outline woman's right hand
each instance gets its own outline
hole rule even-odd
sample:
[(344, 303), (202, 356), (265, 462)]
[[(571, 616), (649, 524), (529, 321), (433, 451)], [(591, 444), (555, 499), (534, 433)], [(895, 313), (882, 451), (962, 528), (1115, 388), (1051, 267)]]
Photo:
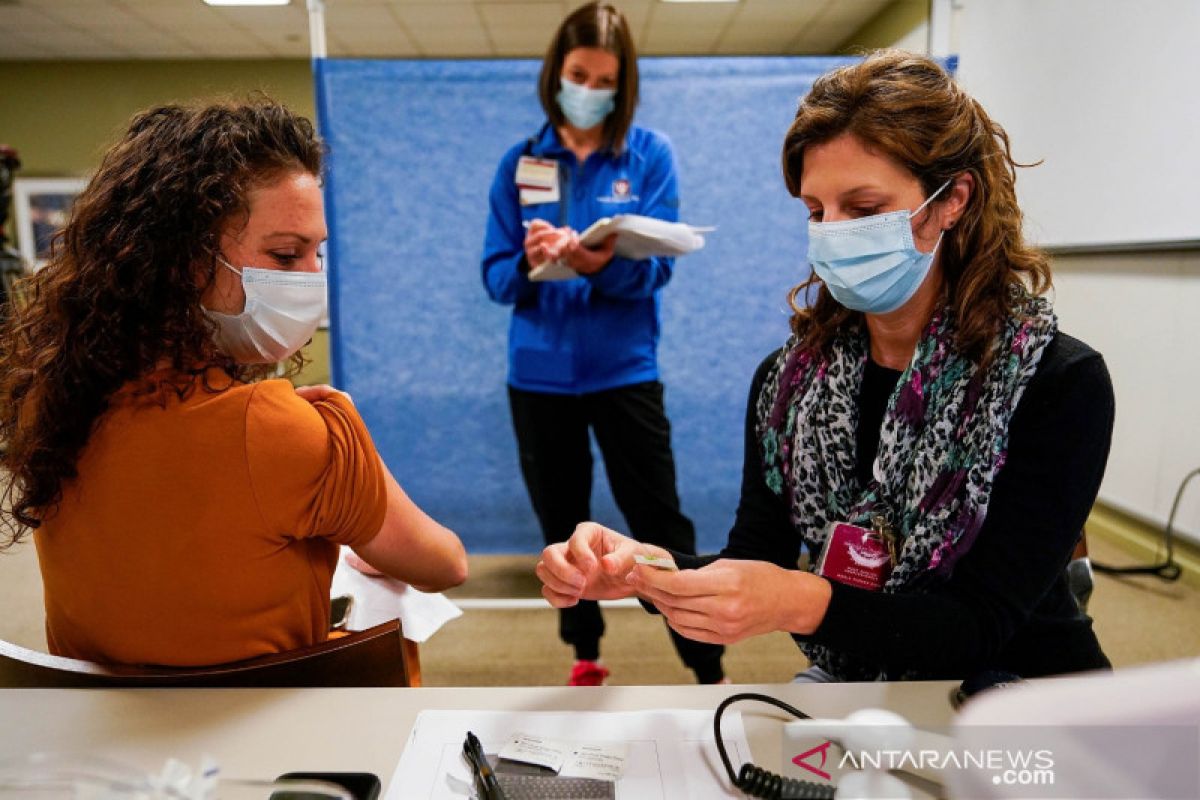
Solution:
[(626, 578), (635, 565), (634, 555), (651, 555), (670, 558), (669, 552), (662, 548), (644, 544), (593, 522), (580, 523), (566, 542), (553, 544), (545, 548), (535, 570), (543, 585), (542, 595), (557, 609), (575, 606), (579, 600), (602, 600), (619, 599), (633, 596), (634, 592)]
[(566, 228), (557, 228), (543, 220), (533, 220), (528, 229), (524, 242), (524, 248), (526, 259), (531, 268), (535, 268), (549, 261), (557, 260), (571, 241), (571, 231)]

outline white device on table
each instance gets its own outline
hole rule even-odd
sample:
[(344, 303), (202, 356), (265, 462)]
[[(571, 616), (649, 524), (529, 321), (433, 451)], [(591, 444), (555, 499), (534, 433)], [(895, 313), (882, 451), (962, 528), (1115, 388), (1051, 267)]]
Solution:
[[(1041, 753), (1044, 783), (1052, 780), (1053, 796), (1101, 798), (1200, 797), (1200, 658), (1066, 678), (1039, 680), (980, 695), (965, 704), (954, 725), (954, 740), (961, 749), (995, 748), (999, 731), (1016, 731), (1024, 740), (1015, 745)], [(1021, 771), (999, 776), (986, 770), (956, 770), (948, 773), (952, 797), (990, 798), (1031, 797), (1036, 786), (1020, 785)]]

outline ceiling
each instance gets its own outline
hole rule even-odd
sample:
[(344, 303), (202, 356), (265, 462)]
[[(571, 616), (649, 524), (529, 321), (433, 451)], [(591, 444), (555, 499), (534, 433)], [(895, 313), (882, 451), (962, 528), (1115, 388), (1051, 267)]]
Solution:
[[(285, 7), (247, 8), (210, 7), (201, 0), (0, 0), (0, 60), (278, 58), (306, 58), (309, 54), (308, 17), (304, 0), (293, 0)], [(325, 0), (328, 55), (346, 57), (540, 57), (559, 21), (583, 0)], [(613, 0), (629, 20), (642, 55), (820, 54), (834, 52), (860, 27), (894, 0), (741, 0), (735, 3), (670, 3), (659, 0)]]

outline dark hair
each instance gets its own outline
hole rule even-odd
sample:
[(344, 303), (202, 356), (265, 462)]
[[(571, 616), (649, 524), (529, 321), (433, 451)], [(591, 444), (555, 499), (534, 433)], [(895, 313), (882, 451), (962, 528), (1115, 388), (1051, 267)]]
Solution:
[(639, 81), (636, 51), (627, 21), (622, 13), (611, 4), (591, 2), (575, 10), (562, 22), (548, 48), (542, 64), (538, 86), (539, 99), (550, 123), (557, 128), (567, 124), (556, 98), (561, 86), (561, 71), (566, 54), (577, 48), (599, 48), (615, 54), (619, 64), (615, 108), (604, 121), (604, 145), (617, 152), (621, 150), (639, 99)]
[[(946, 283), (946, 298), (958, 323), (956, 347), (976, 362), (986, 362), (991, 355), (989, 348), (1002, 320), (1011, 313), (1012, 289), (1022, 286), (1040, 295), (1051, 286), (1050, 264), (1044, 252), (1025, 244), (1015, 190), (1016, 166), (1006, 132), (934, 60), (899, 50), (881, 50), (868, 55), (862, 62), (832, 71), (818, 79), (800, 105), (783, 145), (782, 163), (785, 181), (793, 197), (801, 194), (804, 149), (849, 133), (872, 151), (892, 159), (916, 177), (927, 196), (951, 178), (967, 173), (974, 177), (974, 188), (960, 219), (943, 236), (940, 259)], [(816, 275), (791, 291), (792, 327), (804, 346), (825, 350), (840, 329), (861, 323), (862, 315), (839, 305)], [(814, 286), (818, 287), (812, 306), (802, 309), (796, 299)]]
[(0, 463), (10, 476), (0, 514), (5, 530), (0, 549), (10, 546), (51, 514), (61, 498), (63, 483), (76, 475), (76, 460), (114, 393), (128, 383), (144, 379), (146, 394), (188, 387), (211, 366), (219, 367), (239, 382), (264, 377), (270, 365), (240, 365), (215, 348), (213, 323), (204, 315), (200, 297), (214, 279), (220, 236), (229, 224), (245, 224), (250, 191), (292, 171), (320, 175), (322, 151), (311, 122), (261, 97), (250, 102), (213, 104), (203, 107), (161, 106), (136, 115), (124, 137), (105, 154), (95, 175), (74, 203), (67, 226), (56, 238), (49, 264), (25, 281), (22, 304), (14, 304), (0, 329), (0, 438), (7, 446)]

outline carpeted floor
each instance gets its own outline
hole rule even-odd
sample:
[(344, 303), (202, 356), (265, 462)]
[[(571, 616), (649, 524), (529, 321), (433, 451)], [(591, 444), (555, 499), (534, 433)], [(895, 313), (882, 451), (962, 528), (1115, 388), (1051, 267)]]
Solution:
[[(557, 615), (548, 607), (512, 610), (471, 609), (421, 646), (424, 679), (429, 686), (504, 685), (556, 685), (564, 683), (571, 664), (571, 651), (557, 640)], [(1115, 578), (1098, 574), (1091, 610), (1102, 645), (1117, 666), (1200, 655), (1200, 589), (1181, 583), (1165, 583), (1149, 577)], [(637, 608), (611, 608), (604, 611), (609, 629), (603, 643), (603, 658), (612, 671), (611, 684), (666, 684), (691, 682), (691, 674), (678, 661), (661, 620)], [(26, 543), (0, 555), (0, 606), (6, 610), (0, 625), (0, 638), (33, 648), (44, 648), (41, 584), (32, 543)], [(730, 647), (726, 659), (726, 672), (737, 683), (788, 681), (806, 663), (788, 636), (777, 634), (752, 639)], [(469, 582), (449, 594), (455, 598), (538, 598), (540, 587), (532, 571), (536, 556), (473, 556)], [(1117, 564), (1130, 562), (1130, 557), (1113, 545), (1092, 536), (1089, 542), (1094, 559)]]
[[(427, 685), (550, 685), (563, 683), (573, 661), (570, 649), (558, 641), (556, 615), (547, 609), (510, 611), (470, 610), (422, 646), (423, 671)], [(1200, 589), (1180, 583), (1166, 583), (1150, 577), (1121, 578), (1098, 574), (1090, 608), (1101, 643), (1115, 665), (1120, 666), (1200, 655)], [(612, 671), (609, 684), (658, 684), (691, 682), (691, 673), (680, 664), (659, 619), (637, 608), (605, 609), (608, 630), (602, 645), (604, 661)], [(776, 634), (744, 641), (729, 647), (725, 661), (727, 674), (737, 683), (784, 682), (807, 664), (788, 635)], [(540, 585), (533, 573), (536, 556), (483, 556), (473, 558), (471, 577), (465, 585), (449, 593), (454, 598), (540, 596)], [(1093, 559), (1117, 565), (1131, 563), (1130, 557), (1117, 547), (1093, 536), (1088, 539)], [(475, 654), (484, 654), (486, 664)]]

